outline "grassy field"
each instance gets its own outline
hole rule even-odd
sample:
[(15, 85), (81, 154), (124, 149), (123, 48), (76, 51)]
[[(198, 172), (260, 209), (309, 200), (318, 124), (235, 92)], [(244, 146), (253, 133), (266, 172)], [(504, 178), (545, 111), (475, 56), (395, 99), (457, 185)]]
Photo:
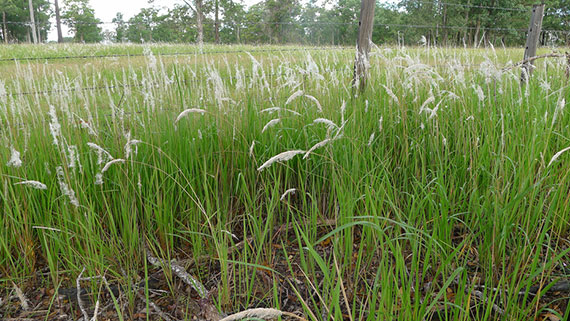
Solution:
[[(126, 45), (0, 46), (0, 318), (54, 320), (59, 317), (131, 320), (144, 319), (213, 319), (250, 308), (274, 308), (308, 320), (553, 320), (569, 319), (570, 239), (570, 134), (570, 89), (565, 58), (538, 59), (532, 79), (520, 86), (520, 68), (508, 68), (523, 57), (522, 49), (373, 48), (368, 87), (362, 94), (350, 90), (354, 48), (328, 48), (221, 46), (198, 47), (165, 44), (145, 46)], [(64, 59), (10, 60), (16, 58), (96, 56), (118, 56)]]

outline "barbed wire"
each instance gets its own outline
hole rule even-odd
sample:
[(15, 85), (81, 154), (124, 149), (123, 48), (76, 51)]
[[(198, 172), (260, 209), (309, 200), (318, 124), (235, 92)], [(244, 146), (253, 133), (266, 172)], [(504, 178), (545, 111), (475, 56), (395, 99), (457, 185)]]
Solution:
[[(241, 53), (254, 53), (277, 52), (311, 51), (326, 50), (353, 50), (353, 48), (345, 47), (314, 47), (292, 48), (270, 49), (239, 50), (223, 50), (203, 51), (199, 51), (198, 45), (194, 52), (151, 53), (156, 56), (183, 56), (196, 55), (219, 54), (230, 53), (234, 54)], [(4, 58), (0, 59), (0, 62), (5, 61), (22, 61), (45, 60), (55, 60), (78, 59), (112, 58), (125, 57), (139, 57), (148, 56), (147, 54), (141, 53), (137, 53), (135, 54), (120, 54), (98, 55), (87, 55), (65, 56), (37, 57), (26, 57)]]

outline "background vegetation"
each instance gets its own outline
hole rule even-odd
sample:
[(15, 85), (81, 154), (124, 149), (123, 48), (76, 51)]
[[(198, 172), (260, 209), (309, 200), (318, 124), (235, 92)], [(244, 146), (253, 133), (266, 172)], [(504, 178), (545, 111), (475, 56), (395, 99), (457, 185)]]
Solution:
[[(74, 42), (98, 42), (104, 39), (114, 42), (199, 42), (199, 19), (202, 25), (204, 42), (225, 43), (273, 44), (294, 43), (331, 45), (354, 45), (356, 39), (360, 0), (301, 1), (297, 0), (264, 0), (247, 8), (240, 0), (203, 0), (183, 1), (171, 8), (161, 9), (149, 1), (149, 6), (127, 21), (121, 12), (111, 21), (103, 22), (96, 18), (87, 0), (66, 0), (63, 9), (63, 22), (74, 31)], [(397, 43), (416, 44), (423, 38), (430, 44), (470, 46), (492, 42), (495, 46), (506, 45), (523, 45), (530, 17), (531, 5), (537, 1), (521, 0), (402, 0), (392, 2), (378, 1), (375, 15), (373, 41), (377, 43)], [(550, 32), (544, 32), (541, 41), (543, 45), (570, 44), (570, 0), (551, 0), (547, 2), (543, 28)], [(4, 25), (2, 35), (4, 40), (12, 42), (30, 41), (29, 15), (26, 1), (0, 0), (0, 7), (8, 24)], [(50, 26), (48, 19), (52, 14), (52, 8), (47, 0), (33, 0), (41, 39), (45, 41)]]

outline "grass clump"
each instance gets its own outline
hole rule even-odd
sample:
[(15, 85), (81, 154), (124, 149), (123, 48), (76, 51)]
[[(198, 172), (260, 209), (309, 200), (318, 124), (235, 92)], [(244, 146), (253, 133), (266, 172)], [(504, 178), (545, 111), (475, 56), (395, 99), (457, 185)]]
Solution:
[[(109, 65), (104, 60), (9, 64), (0, 83), (1, 163), (0, 283), (8, 290), (15, 284), (27, 290), (39, 282), (49, 289), (73, 287), (78, 274), (102, 276), (122, 289), (109, 311), (132, 318), (140, 311), (135, 285), (140, 279), (146, 301), (151, 301), (151, 275), (160, 275), (164, 300), (177, 303), (172, 315), (196, 316), (192, 295), (181, 295), (179, 281), (168, 262), (176, 258), (209, 291), (208, 298), (218, 312), (231, 313), (250, 308), (275, 308), (281, 311), (301, 311), (307, 320), (443, 319), (448, 320), (491, 319), (525, 320), (549, 313), (567, 318), (567, 299), (554, 298), (549, 290), (568, 279), (569, 176), (570, 117), (565, 106), (570, 96), (562, 58), (538, 61), (532, 78), (521, 86), (518, 69), (502, 69), (523, 55), (516, 49), (377, 48), (371, 53), (369, 87), (358, 97), (350, 88), (353, 54), (352, 50), (304, 51), (283, 47), (261, 52), (242, 46), (239, 53), (207, 53), (227, 49), (216, 46), (190, 56), (160, 57), (154, 51), (186, 48), (128, 46), (146, 55), (136, 58), (121, 57)], [(91, 50), (89, 46), (66, 46), (61, 54)], [(147, 251), (158, 258), (163, 264), (149, 265)], [(123, 52), (123, 47), (96, 48), (107, 53)], [(92, 280), (93, 295), (105, 291)], [(15, 48), (0, 55), (24, 55)], [(34, 54), (48, 54), (38, 46)]]

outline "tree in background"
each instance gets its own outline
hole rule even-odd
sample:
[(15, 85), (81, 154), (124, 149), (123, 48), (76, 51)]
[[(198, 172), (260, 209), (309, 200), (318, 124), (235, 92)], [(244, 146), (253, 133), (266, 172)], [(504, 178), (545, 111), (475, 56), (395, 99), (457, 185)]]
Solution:
[(292, 41), (298, 33), (302, 31), (302, 28), (296, 23), (301, 12), (301, 7), (298, 0), (265, 0), (266, 20), (266, 29), (272, 42), (283, 43)]
[[(542, 33), (541, 45), (560, 44), (570, 46), (570, 0), (549, 0), (546, 6), (543, 22), (543, 30), (547, 31)], [(567, 33), (559, 32), (550, 32), (547, 30), (565, 30)]]
[(132, 42), (153, 42), (153, 30), (159, 23), (158, 19), (159, 17), (158, 13), (158, 9), (150, 7), (152, 8), (143, 8), (139, 13), (129, 20), (129, 24), (126, 32), (128, 40)]
[(16, 15), (15, 13), (18, 11), (18, 7), (12, 2), (14, 1), (6, 0), (0, 0), (0, 5), (2, 16), (2, 38), (5, 43), (7, 43), (10, 41), (9, 32), (7, 21), (9, 21), (9, 17), (12, 17)]
[(32, 3), (35, 26), (32, 30), (30, 18), (31, 14), (30, 10), (29, 1), (15, 0), (0, 0), (0, 12), (2, 15), (2, 40), (5, 42), (30, 42), (34, 39), (31, 31), (34, 30), (39, 43), (43, 40), (47, 39), (47, 34), (50, 28), (49, 18), (51, 14), (50, 3), (46, 0), (33, 0)]
[(196, 19), (197, 34), (197, 38), (196, 42), (200, 45), (202, 45), (204, 41), (204, 28), (203, 24), (205, 17), (203, 9), (204, 5), (204, 4), (203, 0), (194, 0), (194, 6), (191, 5), (188, 1), (184, 0), (183, 0), (191, 10), (195, 13)]
[(114, 36), (113, 38), (115, 42), (119, 42), (119, 43), (123, 42), (128, 38), (126, 37), (127, 27), (125, 20), (124, 22), (123, 14), (119, 12), (117, 12), (115, 17), (111, 20), (115, 25), (116, 26)]
[(102, 28), (98, 26), (101, 22), (96, 16), (95, 18), (94, 9), (90, 7), (88, 0), (66, 0), (62, 17), (64, 22), (74, 33), (73, 41), (80, 42), (99, 42), (103, 39), (101, 34)]

